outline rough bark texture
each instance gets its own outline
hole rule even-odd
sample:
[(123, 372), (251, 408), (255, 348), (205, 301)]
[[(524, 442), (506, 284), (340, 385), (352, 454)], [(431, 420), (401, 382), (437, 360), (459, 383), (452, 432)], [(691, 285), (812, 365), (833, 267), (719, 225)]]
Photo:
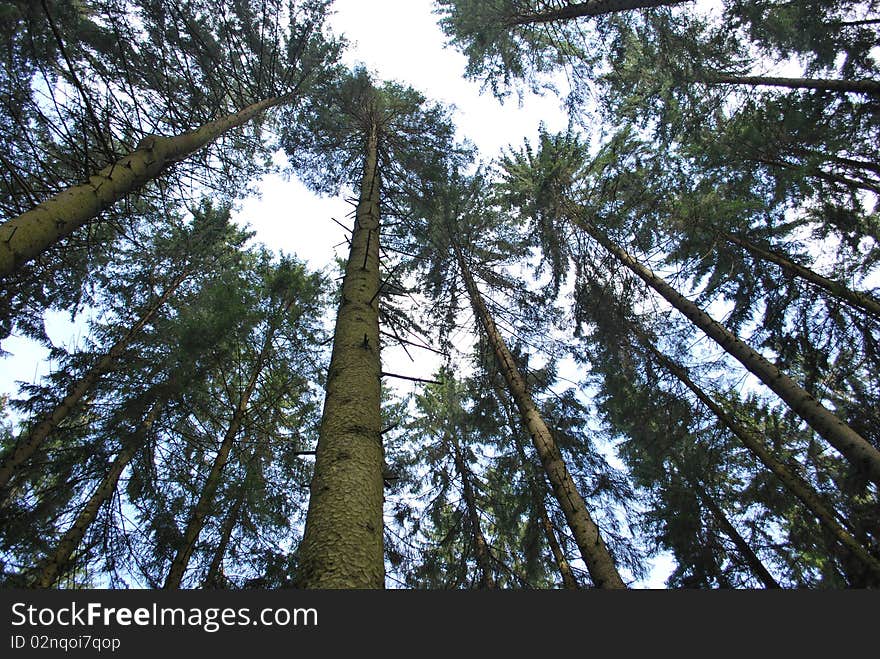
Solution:
[(74, 384), (68, 393), (46, 418), (41, 421), (26, 435), (19, 439), (15, 447), (3, 460), (0, 470), (0, 491), (5, 489), (14, 475), (36, 452), (48, 436), (72, 412), (87, 393), (103, 375), (113, 368), (119, 358), (124, 352), (133, 338), (149, 321), (188, 276), (189, 272), (185, 272), (176, 278), (157, 300), (128, 331), (125, 336), (115, 343), (83, 377)]
[(692, 0), (590, 0), (592, 1), (571, 4), (555, 10), (513, 17), (506, 23), (510, 26), (543, 23), (576, 19), (582, 17), (592, 17), (617, 12), (638, 9), (680, 4)]
[(152, 135), (143, 138), (134, 151), (90, 177), (88, 183), (70, 187), (26, 212), (0, 225), (0, 277), (7, 276), (116, 202), (158, 176), (170, 165), (189, 156), (231, 129), (244, 124), (267, 109), (290, 100), (288, 95), (264, 100), (240, 111), (204, 125), (194, 131), (171, 137)]
[(539, 413), (527, 390), (525, 382), (491, 316), (475, 283), (459, 246), (453, 241), (457, 261), (474, 310), (493, 350), (512, 397), (516, 404), (525, 428), (532, 438), (536, 450), (585, 563), (595, 586), (599, 588), (616, 589), (626, 588), (597, 526), (590, 515), (585, 502), (578, 491), (552, 435)]
[(163, 589), (179, 589), (190, 558), (209, 514), (214, 504), (214, 498), (221, 481), (223, 470), (228, 462), (230, 453), (240, 429), (260, 376), (268, 360), (271, 350), (274, 334), (293, 302), (288, 301), (269, 325), (262, 345), (251, 373), (234, 411), (198, 500), (192, 512), (182, 539), (182, 543), (173, 560)]
[(721, 509), (700, 484), (691, 482), (691, 486), (694, 490), (703, 504), (709, 511), (722, 530), (733, 542), (739, 554), (746, 562), (753, 573), (764, 585), (768, 589), (780, 589), (781, 587), (757, 556), (746, 541), (739, 533)]
[(350, 253), (345, 272), (337, 317), (309, 506), (303, 540), (299, 552), (299, 585), (304, 588), (361, 589), (379, 589), (384, 587), (383, 526), (383, 449), (381, 441), (379, 323), (378, 315), (379, 265), (379, 213), (378, 128), (374, 125), (370, 131)]
[(795, 89), (808, 89), (848, 93), (856, 93), (874, 95), (880, 95), (880, 83), (873, 80), (854, 80), (820, 79), (777, 77), (757, 76), (741, 76), (721, 74), (705, 74), (699, 81), (714, 84), (726, 84), (760, 86), (774, 86)]
[(145, 442), (151, 429), (161, 410), (162, 404), (157, 402), (152, 408), (134, 434), (124, 445), (111, 464), (107, 474), (81, 510), (73, 524), (62, 537), (56, 548), (35, 572), (31, 586), (37, 588), (51, 588), (71, 565), (71, 558), (84, 537), (89, 527), (95, 520), (102, 505), (111, 498), (116, 489), (121, 474)]
[(763, 465), (773, 472), (788, 491), (800, 500), (838, 542), (849, 550), (853, 556), (863, 563), (876, 575), (880, 577), (880, 560), (871, 555), (863, 545), (839, 522), (836, 514), (827, 505), (811, 485), (788, 466), (776, 457), (761, 438), (741, 425), (691, 379), (685, 369), (652, 346), (647, 338), (639, 332), (641, 341), (655, 356), (661, 365), (681, 381), (743, 444)]
[(758, 258), (769, 261), (781, 267), (785, 272), (801, 278), (875, 317), (880, 318), (880, 303), (871, 296), (863, 292), (852, 290), (840, 283), (827, 278), (789, 259), (732, 234), (722, 234), (726, 240), (743, 248)]
[(446, 433), (447, 444), (451, 445), (456, 470), (462, 482), (462, 492), (471, 529), (475, 557), (482, 574), (481, 587), (487, 589), (495, 589), (497, 585), (493, 576), (492, 559), (487, 542), (483, 533), (471, 479), (472, 473), (466, 464), (458, 441), (453, 433)]
[(649, 269), (644, 266), (624, 250), (608, 239), (601, 231), (585, 220), (577, 219), (577, 224), (628, 268), (684, 315), (789, 405), (792, 410), (843, 455), (855, 468), (880, 486), (880, 452), (810, 394), (761, 355), (682, 295)]

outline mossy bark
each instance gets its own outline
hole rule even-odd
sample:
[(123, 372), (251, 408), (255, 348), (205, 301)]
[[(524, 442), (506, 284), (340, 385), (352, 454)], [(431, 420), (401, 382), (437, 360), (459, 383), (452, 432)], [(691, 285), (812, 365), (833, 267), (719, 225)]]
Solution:
[(90, 177), (88, 183), (70, 187), (26, 212), (0, 225), (0, 278), (12, 274), (23, 265), (124, 197), (158, 176), (175, 162), (186, 158), (233, 128), (243, 125), (269, 108), (287, 102), (292, 97), (284, 96), (268, 99), (204, 125), (196, 130), (170, 137), (151, 135), (143, 138), (134, 151)]
[(551, 432), (541, 417), (511, 354), (498, 330), (478, 289), (462, 252), (457, 243), (453, 239), (453, 247), (462, 277), (476, 315), (492, 348), (510, 393), (516, 404), (524, 427), (531, 437), (555, 496), (565, 517), (595, 586), (599, 588), (612, 589), (626, 588), (597, 526), (590, 515), (585, 502), (579, 493)]
[(378, 167), (378, 128), (374, 123), (369, 131), (359, 200), (337, 316), (309, 505), (303, 540), (299, 552), (298, 584), (305, 588), (342, 589), (379, 589), (384, 587), (383, 524), (383, 449), (381, 439), (378, 291), (379, 287), (380, 174)]
[(101, 377), (113, 368), (132, 340), (149, 321), (188, 276), (188, 271), (179, 275), (128, 331), (125, 336), (118, 341), (71, 388), (65, 397), (52, 411), (49, 415), (38, 423), (25, 435), (21, 437), (14, 448), (3, 459), (0, 469), (0, 491), (5, 490), (16, 473), (37, 451), (46, 439), (72, 412)]
[(576, 224), (712, 339), (783, 400), (793, 411), (849, 461), (853, 467), (880, 486), (880, 452), (876, 448), (829, 410), (819, 401), (751, 347), (674, 289), (662, 279), (609, 239), (593, 225), (580, 218), (575, 218)]

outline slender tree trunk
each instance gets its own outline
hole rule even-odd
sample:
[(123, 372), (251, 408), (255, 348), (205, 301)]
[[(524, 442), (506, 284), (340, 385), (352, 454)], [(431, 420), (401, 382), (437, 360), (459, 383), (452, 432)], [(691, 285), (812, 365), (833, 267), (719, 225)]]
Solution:
[(526, 384), (516, 365), (481, 296), (458, 244), (453, 239), (453, 246), (461, 273), (476, 315), (486, 334), (512, 396), (517, 405), (525, 428), (530, 435), (554, 492), (580, 550), (581, 555), (597, 588), (626, 588), (598, 528), (592, 519), (585, 502), (578, 491), (552, 435), (527, 391)]
[(510, 27), (518, 25), (535, 24), (571, 20), (583, 17), (591, 17), (629, 10), (681, 4), (691, 0), (590, 0), (586, 2), (570, 4), (558, 9), (538, 13), (513, 16), (505, 22)]
[(175, 279), (161, 295), (129, 330), (126, 335), (114, 344), (106, 354), (73, 385), (63, 400), (54, 408), (52, 412), (18, 441), (14, 449), (5, 457), (0, 465), (0, 493), (6, 488), (14, 475), (36, 452), (50, 434), (77, 406), (83, 398), (103, 375), (112, 369), (131, 341), (142, 329), (189, 275), (186, 271)]
[(870, 480), (880, 485), (880, 452), (873, 446), (784, 373), (663, 280), (610, 240), (594, 226), (585, 220), (576, 217), (575, 221), (581, 228), (697, 326), (789, 405), (791, 409), (844, 456), (858, 470), (866, 474)]
[(383, 449), (381, 441), (379, 323), (378, 315), (379, 265), (379, 215), (380, 177), (378, 167), (378, 127), (374, 124), (369, 132), (362, 183), (337, 317), (309, 505), (303, 540), (299, 552), (299, 585), (304, 588), (379, 589), (384, 587), (383, 526)]
[(804, 504), (807, 509), (814, 515), (836, 541), (848, 550), (871, 571), (880, 576), (880, 560), (872, 556), (867, 550), (838, 520), (837, 516), (810, 484), (774, 455), (762, 439), (742, 426), (725, 410), (692, 380), (685, 369), (655, 348), (641, 331), (635, 330), (641, 341), (663, 367), (681, 381), (752, 454), (755, 458), (776, 475), (784, 487)]
[(794, 89), (808, 89), (846, 93), (856, 93), (874, 95), (880, 95), (880, 83), (873, 80), (855, 80), (819, 79), (755, 76), (740, 76), (715, 73), (707, 73), (700, 76), (699, 81), (711, 84), (724, 84), (758, 86), (773, 86)]
[(102, 505), (111, 498), (116, 489), (121, 474), (140, 449), (144, 446), (150, 431), (162, 408), (162, 403), (157, 401), (133, 435), (129, 437), (111, 464), (107, 474), (81, 510), (73, 524), (62, 537), (55, 549), (34, 573), (31, 586), (37, 588), (50, 588), (69, 568), (72, 556), (81, 543), (88, 529), (95, 520)]
[(880, 318), (880, 303), (867, 293), (853, 290), (838, 282), (827, 278), (781, 255), (752, 243), (735, 235), (723, 233), (722, 238), (745, 249), (753, 255), (776, 264), (789, 274), (802, 278), (838, 298), (870, 314), (876, 318)]
[(237, 525), (240, 512), (245, 496), (244, 491), (240, 491), (232, 508), (229, 512), (224, 522), (221, 532), (221, 536), (205, 578), (204, 582), (206, 588), (216, 588), (220, 587), (220, 580), (223, 575), (222, 566), (224, 557), (226, 553), (231, 537), (232, 533)]
[(180, 546), (173, 560), (163, 589), (179, 589), (190, 559), (202, 530), (206, 519), (212, 508), (217, 490), (221, 482), (222, 474), (243, 421), (260, 376), (267, 362), (272, 349), (272, 342), (275, 332), (293, 303), (292, 300), (286, 302), (269, 324), (259, 353), (248, 380), (234, 411), (198, 500), (192, 512)]
[(727, 517), (724, 512), (706, 491), (704, 487), (699, 483), (689, 480), (690, 485), (694, 490), (700, 500), (709, 511), (723, 531), (733, 542), (739, 554), (746, 562), (756, 578), (760, 580), (767, 589), (781, 589), (780, 585), (770, 573), (743, 537), (739, 533)]
[(458, 474), (462, 481), (462, 489), (468, 516), (471, 528), (473, 545), (476, 559), (482, 573), (481, 588), (496, 589), (497, 585), (493, 576), (492, 559), (489, 548), (482, 530), (471, 479), (472, 475), (464, 460), (458, 440), (454, 433), (447, 432), (446, 436), (447, 442), (453, 448), (453, 458)]
[(205, 124), (196, 130), (170, 137), (150, 135), (142, 139), (134, 151), (90, 177), (88, 183), (70, 187), (41, 203), (34, 208), (0, 225), (0, 278), (10, 275), (26, 263), (124, 197), (158, 176), (173, 163), (186, 158), (233, 128), (243, 125), (267, 109), (291, 101), (292, 94), (264, 100), (235, 113)]

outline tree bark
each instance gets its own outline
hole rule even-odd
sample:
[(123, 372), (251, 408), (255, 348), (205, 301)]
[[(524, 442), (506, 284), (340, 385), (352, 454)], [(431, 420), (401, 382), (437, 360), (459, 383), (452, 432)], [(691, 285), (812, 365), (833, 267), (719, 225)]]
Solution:
[(525, 382), (491, 316), (475, 283), (460, 247), (453, 238), (452, 242), (458, 264), (475, 313), (493, 350), (512, 397), (516, 403), (525, 428), (532, 438), (536, 450), (595, 586), (599, 588), (616, 589), (626, 588), (597, 526), (590, 515), (585, 502), (577, 490), (575, 484), (552, 435), (527, 391)]
[(559, 9), (542, 12), (511, 17), (505, 24), (510, 27), (520, 25), (535, 24), (571, 20), (583, 17), (593, 17), (606, 14), (629, 10), (681, 4), (691, 0), (589, 0), (591, 1), (570, 4)]
[(274, 334), (292, 304), (292, 300), (285, 303), (276, 317), (271, 320), (252, 371), (234, 411), (198, 500), (192, 512), (183, 536), (182, 543), (173, 560), (163, 589), (179, 589), (190, 559), (202, 530), (206, 519), (214, 503), (215, 495), (220, 484), (223, 472), (249, 406), (250, 400), (255, 390), (260, 376), (271, 352)]
[(481, 525), (471, 480), (472, 475), (464, 460), (459, 442), (453, 433), (447, 432), (446, 437), (447, 444), (453, 449), (453, 458), (457, 472), (462, 481), (462, 492), (472, 533), (472, 539), (476, 560), (482, 574), (481, 587), (487, 589), (496, 589), (497, 585), (493, 576), (492, 559)]
[(81, 543), (88, 529), (95, 520), (102, 505), (111, 498), (116, 489), (121, 474), (145, 443), (152, 427), (158, 417), (162, 407), (162, 402), (156, 402), (134, 434), (129, 437), (111, 464), (107, 474), (81, 510), (73, 524), (62, 537), (55, 549), (42, 563), (34, 575), (30, 585), (35, 588), (50, 588), (69, 568), (72, 556)]
[(867, 293), (853, 290), (840, 283), (825, 277), (804, 266), (800, 265), (781, 255), (752, 243), (736, 235), (723, 233), (722, 237), (728, 241), (741, 247), (757, 257), (774, 263), (790, 274), (801, 278), (809, 282), (851, 305), (860, 309), (875, 317), (880, 319), (880, 303)]
[(216, 588), (221, 587), (220, 580), (223, 576), (222, 566), (224, 557), (230, 541), (232, 533), (237, 525), (239, 515), (245, 496), (244, 492), (240, 491), (232, 508), (225, 519), (221, 533), (221, 537), (204, 580), (205, 587), (210, 588)]
[(384, 587), (383, 526), (383, 449), (381, 440), (379, 324), (377, 292), (379, 288), (380, 173), (378, 166), (379, 127), (374, 122), (369, 130), (358, 206), (336, 323), (309, 505), (303, 539), (299, 551), (299, 586), (306, 588), (349, 589), (380, 589)]
[(739, 533), (718, 505), (708, 494), (700, 484), (691, 481), (690, 484), (703, 504), (710, 512), (722, 530), (733, 542), (739, 554), (746, 562), (755, 576), (762, 582), (767, 589), (781, 589), (780, 585), (770, 573), (743, 537)]
[(867, 550), (838, 520), (837, 516), (809, 483), (774, 455), (762, 439), (742, 426), (725, 410), (692, 380), (684, 367), (678, 364), (655, 348), (641, 331), (635, 330), (641, 342), (655, 357), (662, 367), (671, 373), (685, 385), (752, 454), (761, 463), (773, 473), (787, 490), (802, 502), (827, 530), (835, 540), (848, 550), (874, 573), (880, 577), (880, 560), (871, 555)]
[(873, 80), (855, 80), (821, 79), (757, 76), (741, 76), (716, 73), (707, 73), (699, 76), (699, 81), (710, 84), (724, 84), (758, 86), (773, 86), (794, 89), (808, 89), (846, 93), (855, 93), (873, 95), (880, 95), (880, 83)]
[(845, 457), (855, 469), (866, 474), (869, 479), (880, 485), (880, 452), (866, 440), (825, 407), (815, 398), (761, 355), (674, 289), (662, 279), (610, 240), (594, 226), (585, 220), (575, 216), (575, 223), (706, 334), (783, 400), (801, 418)]
[(158, 176), (173, 163), (186, 158), (230, 130), (246, 123), (269, 108), (292, 100), (292, 94), (264, 100), (235, 113), (205, 124), (196, 130), (170, 137), (150, 135), (142, 139), (134, 151), (90, 177), (88, 183), (70, 187), (41, 203), (34, 208), (0, 225), (0, 278), (10, 275), (58, 241), (80, 227), (116, 202)]
[(142, 329), (189, 275), (186, 270), (174, 280), (156, 301), (129, 330), (126, 335), (114, 344), (107, 353), (72, 386), (68, 393), (46, 418), (41, 421), (28, 433), (19, 439), (14, 449), (5, 457), (0, 465), (0, 493), (6, 488), (16, 472), (33, 456), (48, 436), (67, 417), (101, 377), (112, 369), (131, 341)]

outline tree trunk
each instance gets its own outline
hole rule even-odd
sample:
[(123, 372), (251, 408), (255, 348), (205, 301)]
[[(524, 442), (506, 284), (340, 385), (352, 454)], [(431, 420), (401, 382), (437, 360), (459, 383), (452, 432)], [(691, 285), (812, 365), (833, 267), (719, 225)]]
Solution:
[(240, 491), (232, 508), (228, 514), (222, 528), (221, 537), (206, 575), (204, 582), (206, 588), (218, 588), (222, 587), (220, 579), (224, 578), (222, 567), (224, 557), (230, 541), (232, 533), (237, 525), (239, 515), (245, 496), (244, 491)]
[(594, 583), (597, 588), (622, 588), (626, 587), (602, 538), (598, 527), (590, 516), (585, 502), (578, 492), (554, 439), (527, 391), (525, 383), (477, 288), (460, 248), (453, 238), (453, 246), (461, 273), (476, 315), (486, 334), (512, 396), (517, 405), (525, 428), (532, 438), (536, 450)]
[(69, 568), (73, 554), (82, 541), (88, 529), (97, 517), (100, 508), (115, 492), (121, 474), (146, 441), (149, 433), (161, 410), (162, 402), (156, 402), (134, 434), (128, 438), (110, 466), (107, 474), (79, 513), (74, 523), (62, 537), (55, 550), (41, 565), (33, 576), (31, 586), (37, 588), (50, 588)]
[(725, 84), (759, 86), (773, 86), (794, 89), (808, 89), (846, 93), (856, 93), (872, 95), (880, 95), (880, 83), (873, 80), (855, 80), (819, 79), (755, 76), (740, 76), (715, 73), (707, 73), (699, 76), (699, 81), (711, 84)]
[(306, 588), (349, 589), (358, 588), (379, 589), (384, 587), (383, 526), (383, 449), (381, 441), (379, 323), (378, 313), (379, 267), (379, 216), (380, 176), (378, 168), (378, 128), (375, 124), (370, 128), (356, 219), (337, 317), (309, 505), (303, 540), (299, 552), (299, 586)]
[(682, 382), (716, 417), (726, 427), (738, 438), (757, 460), (776, 475), (785, 488), (802, 502), (827, 530), (834, 539), (847, 549), (871, 571), (880, 576), (880, 564), (854, 536), (842, 526), (833, 510), (829, 508), (812, 486), (782, 461), (776, 458), (760, 437), (749, 431), (741, 425), (691, 379), (685, 369), (655, 348), (641, 331), (635, 330), (641, 341), (662, 366)]
[(0, 465), (0, 492), (4, 491), (14, 474), (33, 456), (48, 436), (76, 407), (98, 380), (114, 366), (131, 341), (150, 320), (189, 275), (186, 271), (175, 279), (156, 301), (129, 330), (126, 335), (114, 344), (106, 354), (73, 385), (65, 397), (46, 418), (41, 421), (26, 435), (19, 439), (15, 448), (5, 457)]
[(0, 225), (0, 279), (17, 271), (20, 267), (124, 197), (158, 176), (173, 163), (186, 158), (233, 128), (243, 125), (267, 109), (288, 102), (293, 96), (285, 95), (264, 100), (235, 113), (205, 124), (196, 130), (170, 137), (150, 135), (142, 139), (134, 151), (90, 177), (88, 183), (70, 187), (41, 203), (34, 208)]
[(813, 284), (834, 296), (880, 319), (880, 303), (867, 293), (852, 290), (840, 283), (827, 278), (802, 265), (796, 263), (785, 257), (748, 241), (735, 235), (723, 233), (722, 237), (728, 241), (741, 247), (757, 257), (771, 262), (781, 267), (785, 272), (803, 279)]
[(775, 366), (655, 274), (610, 240), (588, 221), (576, 217), (575, 221), (582, 229), (698, 327), (789, 405), (791, 409), (844, 456), (854, 468), (866, 474), (869, 479), (880, 485), (880, 452), (866, 440), (825, 407), (816, 399)]
[(180, 546), (173, 560), (163, 589), (179, 589), (190, 558), (203, 528), (206, 519), (214, 503), (214, 498), (221, 481), (223, 470), (228, 462), (230, 453), (243, 421), (260, 376), (268, 360), (272, 345), (274, 334), (292, 304), (292, 300), (286, 302), (278, 314), (270, 323), (252, 371), (234, 411), (198, 500), (192, 512)]
[(462, 481), (462, 489), (468, 516), (471, 528), (473, 545), (476, 559), (482, 573), (481, 587), (487, 589), (496, 589), (497, 585), (493, 576), (492, 559), (489, 548), (482, 530), (471, 479), (472, 475), (464, 460), (459, 442), (453, 433), (446, 433), (446, 441), (453, 448), (453, 458), (458, 474)]
[(723, 531), (733, 542), (739, 554), (746, 562), (755, 576), (762, 582), (767, 589), (781, 589), (780, 585), (770, 573), (743, 537), (739, 533), (718, 505), (698, 482), (688, 481), (703, 504), (710, 512)]
[(513, 16), (505, 23), (508, 27), (519, 25), (536, 24), (577, 19), (581, 17), (593, 17), (606, 14), (629, 10), (681, 4), (691, 0), (590, 0), (585, 2), (570, 4), (558, 9), (538, 13)]

